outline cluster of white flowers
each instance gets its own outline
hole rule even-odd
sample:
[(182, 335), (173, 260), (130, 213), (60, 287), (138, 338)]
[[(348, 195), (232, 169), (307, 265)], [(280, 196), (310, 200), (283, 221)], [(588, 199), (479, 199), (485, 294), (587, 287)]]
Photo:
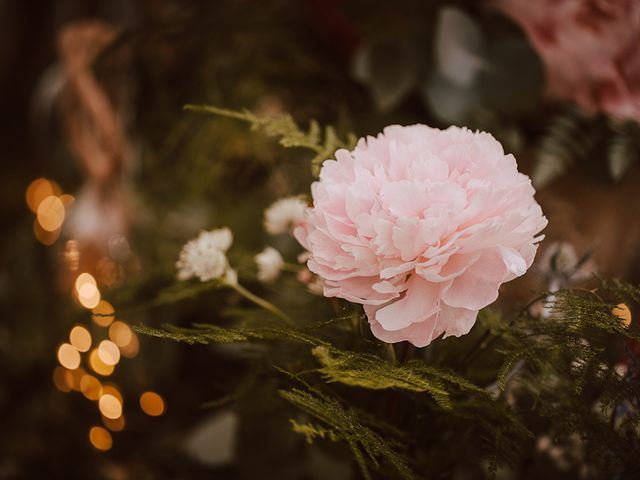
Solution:
[(178, 280), (185, 280), (196, 277), (203, 281), (224, 278), (227, 283), (234, 283), (238, 280), (235, 273), (229, 266), (226, 254), (233, 241), (233, 235), (227, 227), (210, 231), (202, 231), (198, 237), (186, 243), (183, 247), (176, 265), (178, 272)]
[(289, 197), (281, 199), (275, 202), (265, 211), (264, 220), (264, 225), (267, 232), (273, 235), (281, 234), (291, 230), (296, 226), (300, 224), (304, 221), (304, 217), (307, 205), (303, 198), (297, 197)]
[(258, 269), (257, 277), (259, 281), (267, 283), (275, 280), (280, 274), (285, 263), (279, 251), (272, 247), (268, 246), (260, 253), (256, 255), (255, 259)]

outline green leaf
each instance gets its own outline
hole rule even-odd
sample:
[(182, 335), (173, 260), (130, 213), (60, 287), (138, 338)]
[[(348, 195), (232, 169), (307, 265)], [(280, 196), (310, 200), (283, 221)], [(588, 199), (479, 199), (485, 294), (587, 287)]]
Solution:
[(322, 366), (319, 370), (328, 381), (375, 390), (391, 388), (430, 394), (440, 407), (446, 409), (452, 409), (450, 397), (452, 386), (465, 390), (481, 392), (482, 390), (454, 374), (425, 365), (421, 362), (415, 361), (401, 366), (395, 365), (381, 358), (371, 354), (340, 350), (326, 345), (313, 348), (312, 353), (318, 359)]
[(294, 419), (290, 419), (292, 426), (292, 430), (297, 433), (303, 434), (306, 438), (308, 443), (311, 444), (316, 437), (324, 439), (326, 437), (332, 441), (336, 441), (340, 440), (340, 436), (332, 430), (321, 427), (310, 423), (302, 424), (297, 423)]
[(300, 128), (291, 116), (285, 113), (271, 116), (259, 116), (247, 110), (237, 111), (206, 105), (185, 105), (185, 110), (216, 115), (241, 120), (250, 124), (251, 130), (261, 131), (268, 136), (278, 138), (281, 145), (287, 148), (295, 147), (308, 149), (316, 153), (311, 161), (312, 173), (317, 176), (322, 162), (333, 157), (337, 149), (342, 148), (352, 149), (356, 142), (356, 136), (350, 133), (345, 141), (341, 140), (333, 127), (329, 126), (325, 128), (323, 141), (322, 129), (316, 121), (312, 120), (307, 131)]
[(608, 158), (609, 171), (613, 179), (617, 181), (621, 180), (634, 163), (640, 158), (640, 125), (632, 121), (628, 121), (620, 125), (616, 124), (613, 127), (615, 134), (609, 145)]
[(497, 379), (498, 386), (503, 392), (507, 382), (514, 367), (518, 362), (518, 361), (524, 357), (525, 351), (514, 351), (507, 356), (498, 372)]
[(256, 340), (265, 340), (288, 339), (310, 344), (314, 346), (326, 344), (325, 342), (301, 330), (285, 325), (257, 328), (226, 328), (210, 324), (194, 324), (193, 328), (186, 328), (167, 325), (160, 329), (142, 325), (133, 326), (132, 328), (139, 333), (161, 338), (192, 344), (231, 343), (246, 342)]
[(586, 160), (588, 156), (592, 153), (602, 136), (602, 125), (577, 109), (572, 108), (556, 116), (550, 123), (548, 131), (541, 141), (538, 149), (536, 162), (532, 176), (533, 185), (537, 188), (542, 188), (558, 178), (577, 162)]
[(353, 74), (356, 79), (369, 88), (377, 108), (381, 111), (386, 112), (397, 106), (411, 91), (416, 85), (419, 75), (420, 66), (409, 42), (402, 42), (387, 40), (378, 40), (365, 43), (355, 54), (353, 64)]
[[(363, 475), (367, 479), (371, 479), (367, 459), (372, 463), (375, 468), (379, 468), (379, 459), (383, 460), (391, 466), (397, 474), (394, 478), (411, 479), (415, 478), (407, 464), (405, 458), (394, 449), (394, 445), (366, 426), (356, 410), (343, 407), (338, 400), (315, 390), (309, 391), (294, 388), (290, 390), (280, 390), (280, 395), (286, 400), (328, 426), (327, 432), (332, 432), (336, 439), (341, 439), (348, 444), (358, 464)], [(307, 434), (310, 430), (306, 429), (301, 433)]]

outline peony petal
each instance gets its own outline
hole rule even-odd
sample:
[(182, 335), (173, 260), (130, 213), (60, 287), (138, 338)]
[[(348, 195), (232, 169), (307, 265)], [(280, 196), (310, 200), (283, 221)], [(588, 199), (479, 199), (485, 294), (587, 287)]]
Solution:
[(380, 323), (375, 320), (376, 311), (380, 309), (380, 307), (364, 305), (364, 308), (370, 323), (371, 330), (375, 337), (387, 343), (396, 343), (404, 341), (408, 341), (415, 346), (419, 348), (427, 346), (438, 335), (434, 335), (437, 318), (437, 314), (432, 315), (423, 321), (412, 324), (402, 329), (393, 331), (385, 330)]
[(508, 272), (507, 267), (496, 250), (486, 252), (462, 275), (454, 279), (442, 292), (442, 300), (450, 306), (478, 310), (488, 305), (496, 300), (498, 296), (498, 289)]
[(404, 297), (389, 304), (378, 311), (375, 318), (386, 330), (399, 330), (413, 323), (423, 321), (437, 311), (439, 303), (440, 290), (439, 286), (426, 281), (417, 275), (413, 275), (407, 282), (407, 288)]
[(442, 326), (445, 334), (443, 338), (451, 336), (459, 337), (468, 333), (475, 323), (479, 311), (462, 308), (457, 308), (451, 307), (445, 304), (441, 304), (442, 307), (440, 313), (439, 322)]

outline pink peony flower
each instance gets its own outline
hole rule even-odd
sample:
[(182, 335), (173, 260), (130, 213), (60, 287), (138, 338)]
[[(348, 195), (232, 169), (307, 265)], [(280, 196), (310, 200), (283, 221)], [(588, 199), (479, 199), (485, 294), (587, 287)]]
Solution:
[(640, 120), (640, 24), (640, 2), (636, 0), (542, 0), (535, 2), (528, 0), (493, 0), (497, 7), (520, 23), (545, 63), (547, 76), (547, 91), (550, 96), (573, 101), (587, 110), (604, 112), (614, 117)]
[(324, 296), (343, 298), (363, 305), (375, 337), (387, 342), (408, 341), (421, 348), (442, 334), (459, 336), (469, 332), (480, 309), (495, 301), (501, 284), (524, 274), (532, 262), (541, 236), (535, 235), (548, 224), (533, 196), (534, 190), (528, 177), (518, 172), (514, 156), (505, 155), (501, 145), (489, 134), (456, 127), (440, 130), (421, 125), (388, 127), (378, 136), (360, 140), (353, 152), (343, 149), (336, 151), (336, 160), (324, 161), (319, 180), (312, 185), (313, 206), (306, 211), (306, 222), (295, 230), (294, 235), (310, 253), (308, 268), (323, 279)]

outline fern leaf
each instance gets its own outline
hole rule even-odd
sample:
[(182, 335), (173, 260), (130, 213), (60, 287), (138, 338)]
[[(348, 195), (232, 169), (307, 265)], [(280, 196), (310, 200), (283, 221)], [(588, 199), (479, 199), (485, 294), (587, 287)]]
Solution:
[(280, 395), (286, 400), (328, 426), (335, 436), (345, 441), (349, 446), (365, 478), (370, 479), (371, 475), (365, 457), (365, 453), (376, 469), (380, 458), (391, 466), (397, 474), (397, 478), (408, 479), (413, 479), (414, 477), (403, 456), (394, 450), (390, 443), (375, 432), (363, 424), (358, 413), (352, 409), (347, 409), (341, 405), (339, 401), (315, 390), (311, 392), (294, 388), (290, 390), (281, 390)]
[(585, 160), (597, 144), (600, 138), (600, 131), (599, 124), (576, 109), (571, 109), (559, 115), (551, 121), (549, 129), (546, 135), (542, 140), (538, 148), (537, 159), (532, 178), (533, 183), (536, 188), (544, 187), (563, 174), (578, 161)]
[(332, 441), (337, 441), (341, 439), (338, 434), (332, 430), (321, 427), (310, 423), (302, 424), (297, 423), (294, 419), (290, 419), (290, 423), (292, 424), (292, 430), (305, 436), (308, 443), (312, 444), (315, 438), (317, 437), (322, 439), (327, 438)]
[(452, 409), (452, 403), (450, 398), (452, 386), (465, 390), (481, 392), (482, 390), (463, 379), (449, 372), (445, 372), (425, 365), (421, 362), (411, 362), (402, 366), (395, 365), (381, 358), (371, 354), (340, 350), (325, 345), (316, 347), (312, 351), (313, 355), (318, 359), (322, 366), (319, 370), (327, 381), (376, 390), (383, 389), (397, 389), (430, 394), (439, 406), (444, 409)]
[(194, 324), (193, 328), (185, 328), (167, 325), (160, 329), (149, 327), (143, 324), (131, 327), (139, 333), (161, 338), (192, 344), (229, 343), (247, 342), (254, 340), (266, 340), (287, 339), (309, 344), (315, 346), (323, 345), (327, 343), (299, 329), (287, 326), (279, 326), (256, 328), (226, 328), (210, 324)]
[(332, 126), (325, 127), (323, 140), (322, 129), (316, 121), (312, 120), (307, 131), (301, 129), (289, 114), (279, 114), (271, 116), (259, 116), (247, 111), (237, 111), (206, 105), (185, 105), (185, 110), (203, 113), (208, 113), (244, 121), (250, 124), (251, 130), (261, 131), (268, 136), (278, 138), (281, 145), (287, 148), (295, 147), (308, 149), (316, 153), (311, 162), (312, 172), (316, 177), (319, 173), (320, 167), (325, 160), (333, 157), (337, 149), (342, 148), (352, 149), (356, 142), (356, 137), (352, 134), (348, 135), (346, 141), (341, 140)]
[(511, 373), (517, 363), (521, 360), (525, 353), (525, 351), (514, 351), (507, 356), (498, 372), (497, 379), (498, 386), (503, 392), (507, 382), (511, 377)]
[(619, 125), (614, 125), (615, 134), (609, 145), (608, 154), (608, 160), (609, 172), (614, 180), (619, 181), (640, 157), (640, 126), (634, 122), (630, 121)]

